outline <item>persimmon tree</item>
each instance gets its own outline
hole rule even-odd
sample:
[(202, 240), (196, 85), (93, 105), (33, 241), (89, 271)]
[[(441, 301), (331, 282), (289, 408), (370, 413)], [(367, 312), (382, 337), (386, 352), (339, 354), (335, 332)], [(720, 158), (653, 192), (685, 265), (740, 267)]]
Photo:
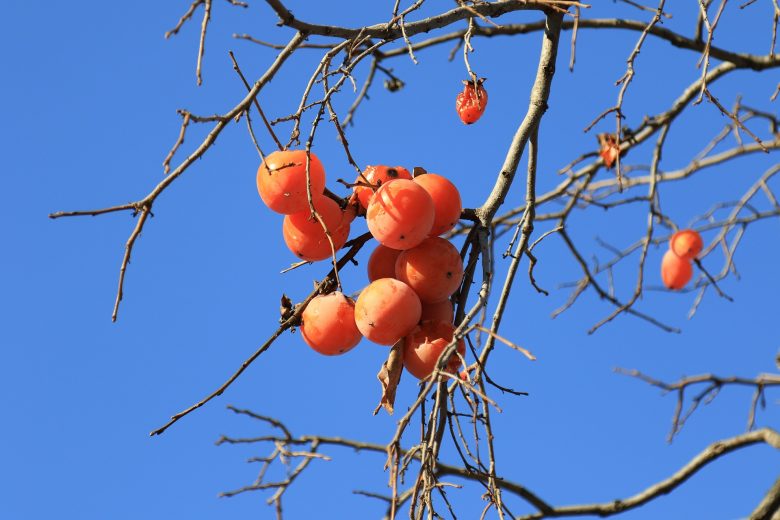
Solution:
[[(566, 516), (611, 516), (636, 508), (671, 492), (706, 465), (739, 449), (762, 442), (780, 450), (780, 433), (768, 428), (754, 429), (756, 414), (770, 390), (780, 385), (780, 374), (761, 374), (753, 378), (706, 374), (667, 383), (633, 369), (625, 373), (678, 396), (670, 437), (675, 435), (698, 406), (734, 384), (754, 389), (746, 433), (714, 442), (674, 473), (634, 495), (603, 503), (557, 505), (512, 479), (508, 466), (500, 471), (493, 440), (506, 432), (496, 431), (490, 419), (505, 399), (524, 398), (525, 393), (491, 377), (491, 362), (496, 348), (512, 348), (520, 358), (535, 359), (534, 354), (501, 333), (509, 296), (519, 284), (528, 284), (541, 295), (548, 292), (535, 280), (536, 248), (546, 241), (559, 240), (582, 275), (570, 286), (570, 298), (554, 315), (567, 311), (586, 291), (595, 294), (603, 304), (603, 316), (587, 330), (592, 334), (622, 316), (638, 318), (637, 323), (675, 333), (678, 329), (654, 316), (649, 301), (660, 264), (648, 261), (650, 248), (663, 246), (683, 227), (664, 211), (661, 198), (667, 185), (688, 182), (706, 170), (759, 154), (774, 155), (780, 147), (779, 121), (773, 104), (780, 91), (767, 77), (780, 66), (780, 55), (775, 52), (780, 7), (776, 0), (750, 0), (739, 9), (770, 8), (764, 51), (749, 53), (716, 46), (716, 37), (725, 17), (739, 15), (725, 0), (705, 0), (672, 6), (661, 0), (649, 7), (627, 0), (595, 6), (573, 0), (458, 0), (447, 6), (421, 0), (388, 2), (386, 18), (361, 27), (319, 24), (304, 11), (293, 13), (281, 0), (266, 0), (264, 8), (278, 19), (262, 28), (263, 40), (250, 35), (234, 35), (245, 43), (279, 50), (260, 77), (249, 77), (231, 51), (232, 70), (247, 92), (223, 113), (204, 117), (180, 108), (181, 129), (162, 165), (166, 176), (140, 200), (98, 209), (52, 213), (52, 219), (126, 212), (135, 218), (121, 261), (113, 318), (117, 320), (126, 287), (132, 282), (130, 258), (155, 209), (157, 218), (165, 218), (165, 205), (157, 198), (193, 169), (229, 125), (244, 124), (263, 169), (271, 170), (271, 148), (301, 159), (310, 219), (302, 218), (297, 227), (322, 227), (329, 238), (329, 251), (306, 254), (288, 272), (323, 257), (321, 276), (309, 295), (282, 296), (280, 324), (228, 379), (150, 433), (158, 436), (229, 391), (232, 384), (285, 334), (298, 328), (312, 300), (338, 291), (357, 292), (361, 287), (342, 287), (339, 271), (354, 268), (354, 257), (378, 235), (374, 231), (335, 241), (327, 215), (352, 204), (361, 219), (381, 172), (366, 170), (349, 143), (350, 131), (372, 123), (357, 116), (373, 91), (412, 88), (393, 72), (393, 61), (412, 60), (431, 47), (451, 45), (451, 57), (463, 60), (465, 88), (482, 105), (464, 121), (476, 125), (484, 107), (491, 82), (484, 83), (471, 56), (482, 40), (499, 37), (541, 39), (536, 65), (522, 64), (535, 76), (522, 117), (518, 119), (500, 168), (483, 179), (493, 187), (481, 205), (463, 208), (458, 224), (444, 236), (459, 245), (463, 274), (453, 295), (438, 315), (454, 315), (450, 341), (438, 341), (434, 369), (414, 369), (421, 382), (416, 400), (396, 402), (396, 388), (403, 372), (404, 340), (395, 341), (378, 373), (377, 411), (399, 414), (396, 428), (382, 445), (355, 439), (293, 434), (281, 419), (231, 406), (231, 411), (256, 420), (263, 433), (253, 438), (221, 437), (219, 444), (250, 443), (269, 447), (256, 482), (224, 495), (265, 490), (281, 518), (282, 498), (309, 466), (329, 456), (328, 447), (339, 446), (381, 454), (388, 477), (388, 494), (375, 496), (387, 504), (387, 516), (418, 518), (457, 516), (449, 500), (453, 479), (481, 488), (485, 512), (501, 518), (537, 519)], [(558, 172), (537, 171), (540, 154), (571, 151), (539, 139), (552, 89), (569, 78), (560, 71), (575, 66), (578, 33), (593, 30), (634, 34), (633, 44), (625, 48), (625, 73), (616, 80), (614, 104), (596, 110), (583, 130), (594, 133), (592, 148), (574, 151)], [(754, 180), (749, 189), (728, 201), (718, 201), (688, 226), (705, 236), (702, 252), (692, 259), (695, 279), (680, 292), (692, 294), (692, 316), (704, 298), (728, 298), (720, 282), (737, 274), (734, 255), (753, 222), (780, 217), (777, 176), (780, 164), (761, 171), (743, 171)], [(624, 110), (646, 45), (653, 39), (673, 46), (669, 56), (694, 56), (698, 70), (696, 78), (659, 112), (638, 114)], [(593, 245), (571, 232), (573, 221), (588, 212), (611, 211), (628, 206), (643, 207), (645, 232), (628, 245), (595, 244), (610, 257), (588, 261)], [(712, 138), (704, 149), (691, 152), (689, 163), (672, 171), (661, 166), (670, 131), (699, 105), (723, 115), (723, 127), (698, 129)], [(193, 0), (166, 38), (201, 19), (195, 74), (198, 85), (205, 81), (202, 64), (215, 50), (206, 45), (214, 11), (248, 7), (243, 1)], [(263, 91), (275, 77), (285, 74), (292, 55), (315, 52), (320, 59), (285, 107), (264, 105)], [(331, 126), (343, 151), (343, 168), (353, 169), (355, 181), (340, 180), (324, 188), (323, 166), (314, 154), (319, 146), (335, 146), (317, 138), (326, 126)], [(724, 100), (718, 95), (718, 82), (737, 71), (754, 71), (751, 80), (765, 84), (765, 98)], [(395, 255), (379, 248), (368, 265), (370, 279), (385, 279), (388, 266), (412, 262), (413, 254)], [(753, 508), (751, 519), (780, 519), (780, 479)], [(672, 8), (696, 12), (697, 22), (685, 32), (670, 31), (663, 23), (674, 15)], [(210, 125), (204, 139), (183, 159), (179, 151), (193, 125)], [(617, 287), (612, 274), (629, 263), (636, 271), (634, 287)], [(265, 481), (266, 470), (275, 465), (289, 465), (286, 479)], [(560, 182), (549, 190), (537, 190), (537, 178), (557, 174)], [(635, 20), (609, 16), (617, 4), (635, 9)], [(507, 198), (511, 186), (524, 186), (524, 200), (518, 206)], [(328, 354), (334, 332), (312, 332)], [(426, 331), (410, 335), (407, 344), (424, 344), (429, 338)], [(564, 65), (558, 52), (568, 38), (571, 60)], [(524, 12), (533, 21), (504, 21), (516, 12)], [(506, 272), (497, 277), (496, 261), (506, 261)], [(324, 191), (328, 203), (315, 200), (312, 193)], [(459, 376), (451, 369), (462, 361), (467, 367)], [(339, 295), (339, 308), (349, 308), (346, 297)], [(426, 170), (404, 165), (418, 177)], [(516, 276), (525, 264), (528, 279)], [(342, 332), (353, 343), (354, 331)]]

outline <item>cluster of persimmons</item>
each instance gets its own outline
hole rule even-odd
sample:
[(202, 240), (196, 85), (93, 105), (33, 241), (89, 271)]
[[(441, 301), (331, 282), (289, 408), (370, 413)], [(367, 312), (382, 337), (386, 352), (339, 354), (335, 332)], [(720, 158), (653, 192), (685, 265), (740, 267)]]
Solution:
[[(325, 172), (322, 164), (314, 153), (296, 150), (274, 152), (266, 157), (257, 174), (257, 188), (264, 203), (273, 211), (284, 214), (283, 235), (286, 245), (298, 257), (309, 262), (331, 258), (348, 240), (351, 224), (358, 215), (365, 214), (369, 231), (378, 242), (367, 263), (369, 285), (362, 290), (356, 301), (339, 291), (315, 296), (303, 311), (300, 328), (304, 340), (313, 350), (326, 355), (343, 354), (356, 346), (364, 337), (377, 344), (390, 346), (402, 341), (404, 366), (408, 372), (420, 379), (430, 376), (441, 353), (453, 338), (453, 305), (450, 298), (459, 288), (463, 277), (463, 263), (459, 250), (441, 235), (453, 229), (460, 218), (462, 204), (459, 192), (453, 183), (441, 175), (426, 173), (413, 176), (407, 169), (399, 166), (368, 166), (356, 179), (351, 197), (340, 204), (325, 193)], [(452, 355), (446, 369), (454, 373), (460, 365), (465, 348), (462, 338), (458, 344), (459, 355)]]
[[(283, 150), (267, 155), (257, 172), (257, 187), (262, 200), (271, 210), (284, 215), (283, 235), (286, 245), (299, 258), (312, 262), (331, 258), (348, 241), (351, 224), (358, 215), (365, 215), (369, 231), (378, 242), (367, 263), (369, 285), (362, 290), (356, 302), (339, 290), (315, 296), (303, 311), (300, 327), (304, 341), (317, 352), (326, 355), (342, 354), (354, 348), (364, 337), (377, 344), (389, 346), (402, 342), (403, 362), (407, 371), (421, 380), (431, 375), (442, 352), (454, 337), (452, 295), (460, 288), (464, 272), (461, 255), (457, 248), (441, 236), (456, 227), (462, 210), (461, 197), (455, 185), (444, 176), (425, 172), (413, 176), (404, 166), (368, 166), (354, 182), (352, 195), (344, 201), (325, 193), (325, 169), (315, 154), (301, 150)], [(692, 275), (692, 261), (702, 250), (702, 239), (696, 231), (684, 230), (675, 233), (670, 242), (670, 249), (663, 258), (661, 272), (664, 284), (675, 291), (685, 287)], [(487, 103), (487, 95), (481, 80), (476, 83), (466, 82), (456, 101), (457, 114), (465, 124), (472, 124), (481, 117)], [(461, 338), (457, 346), (458, 354), (451, 357), (445, 369), (451, 373), (457, 370), (466, 351)]]
[(672, 290), (680, 290), (691, 280), (693, 272), (692, 262), (699, 254), (703, 247), (703, 241), (700, 235), (696, 230), (686, 229), (674, 233), (669, 242), (670, 247), (663, 257), (661, 267), (661, 273), (663, 282), (666, 287)]

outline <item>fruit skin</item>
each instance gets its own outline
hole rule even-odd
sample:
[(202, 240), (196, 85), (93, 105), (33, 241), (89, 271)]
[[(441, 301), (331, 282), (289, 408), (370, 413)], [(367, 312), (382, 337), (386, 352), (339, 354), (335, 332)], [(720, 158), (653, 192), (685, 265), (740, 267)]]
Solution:
[(362, 338), (355, 322), (355, 302), (340, 292), (335, 292), (325, 295), (319, 295), (312, 299), (302, 314), (302, 322), (300, 328), (303, 339), (312, 349), (321, 354), (333, 356), (345, 353), (355, 347)]
[[(424, 379), (430, 376), (434, 370), (439, 357), (446, 347), (453, 340), (454, 325), (439, 321), (425, 321), (404, 339), (403, 365), (409, 373), (419, 379)], [(455, 374), (461, 363), (461, 357), (453, 354), (447, 364), (446, 371)], [(461, 338), (457, 343), (457, 350), (461, 356), (465, 356), (465, 343)]]
[[(306, 183), (306, 167), (307, 159), (305, 150), (295, 150), (291, 151), (277, 151), (266, 156), (265, 160), (258, 169), (256, 180), (257, 188), (261, 198), (266, 205), (275, 212), (287, 215), (303, 211), (308, 208), (308, 203)], [(325, 172), (322, 164), (315, 154), (311, 153), (309, 171), (312, 196), (316, 197), (324, 192), (325, 182)]]
[(483, 80), (479, 80), (476, 89), (473, 81), (464, 81), (464, 89), (456, 96), (456, 110), (462, 122), (466, 124), (473, 124), (481, 117), (485, 110), (488, 100), (487, 92), (482, 84)]
[(368, 280), (372, 282), (381, 278), (395, 278), (395, 264), (398, 257), (402, 251), (389, 248), (382, 245), (378, 244), (369, 258), (367, 265)]
[[(331, 245), (319, 220), (312, 217), (307, 205), (305, 210), (294, 214), (285, 216), (283, 223), (283, 237), (287, 246), (295, 255), (304, 260), (311, 261), (316, 261), (328, 258), (332, 255)], [(331, 235), (333, 242), (333, 247), (337, 250), (343, 246), (349, 236), (351, 218), (349, 214), (342, 211), (336, 202), (322, 194), (314, 198), (313, 203), (317, 212), (321, 217)]]
[(670, 248), (678, 257), (688, 260), (692, 260), (698, 256), (703, 247), (703, 241), (701, 236), (697, 231), (690, 229), (677, 231), (670, 239)]
[(392, 345), (411, 332), (420, 320), (421, 310), (421, 303), (415, 292), (406, 284), (397, 280), (389, 278), (383, 278), (372, 282), (363, 290), (357, 300), (355, 308), (355, 318), (358, 329), (367, 339), (382, 345)]
[(462, 201), (458, 190), (454, 184), (446, 178), (440, 175), (432, 173), (426, 173), (415, 178), (414, 181), (423, 187), (431, 196), (434, 204), (435, 212), (434, 223), (430, 233), (431, 236), (438, 236), (453, 229), (458, 222), (462, 211)]
[[(397, 179), (401, 179), (412, 180), (412, 175), (406, 168), (399, 166), (392, 167), (390, 166), (378, 165), (376, 166), (367, 166), (362, 175), (357, 177), (355, 183), (365, 183), (367, 180), (369, 184), (378, 185), (377, 189), (387, 182)], [(374, 193), (374, 189), (366, 186), (355, 186), (353, 190), (357, 196), (362, 207), (366, 209)]]
[(661, 274), (664, 285), (669, 289), (673, 290), (677, 290), (681, 289), (689, 282), (692, 277), (693, 271), (690, 260), (685, 259), (678, 256), (671, 249), (664, 254), (661, 266)]
[(396, 278), (409, 285), (417, 294), (422, 302), (429, 303), (439, 302), (446, 299), (457, 290), (461, 283), (463, 275), (463, 264), (458, 250), (448, 241), (439, 237), (430, 237), (414, 248), (402, 252), (396, 261), (395, 270)]
[(422, 308), (421, 321), (431, 320), (432, 321), (442, 321), (448, 323), (452, 323), (454, 318), (454, 308), (452, 303), (448, 298), (439, 302), (431, 303), (423, 303)]
[(427, 191), (413, 180), (399, 179), (385, 184), (375, 192), (367, 209), (366, 218), (369, 230), (374, 237), (383, 245), (392, 249), (403, 250), (409, 249), (418, 245), (428, 236), (434, 222), (435, 212), (433, 201)]

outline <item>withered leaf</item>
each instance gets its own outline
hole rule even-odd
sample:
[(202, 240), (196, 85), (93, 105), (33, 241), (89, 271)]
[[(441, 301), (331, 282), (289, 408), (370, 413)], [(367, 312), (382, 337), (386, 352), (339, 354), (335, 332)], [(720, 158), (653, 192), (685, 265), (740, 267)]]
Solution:
[(403, 367), (403, 338), (393, 345), (390, 351), (388, 358), (383, 364), (377, 376), (382, 388), (382, 395), (379, 403), (373, 412), (375, 416), (383, 406), (387, 412), (392, 415), (394, 410), (394, 404), (397, 386), (400, 380)]
[(280, 321), (286, 321), (293, 312), (293, 305), (291, 300), (284, 294), (282, 294), (280, 304)]

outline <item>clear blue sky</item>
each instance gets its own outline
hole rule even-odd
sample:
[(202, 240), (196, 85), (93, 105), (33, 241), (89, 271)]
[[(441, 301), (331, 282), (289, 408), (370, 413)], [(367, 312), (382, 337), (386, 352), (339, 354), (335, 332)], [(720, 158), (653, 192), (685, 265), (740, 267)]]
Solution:
[[(0, 167), (3, 191), (0, 267), (0, 402), (4, 411), (0, 442), (0, 519), (272, 518), (261, 493), (220, 500), (217, 493), (251, 483), (256, 469), (244, 459), (265, 454), (265, 448), (213, 446), (219, 434), (258, 435), (267, 431), (224, 410), (229, 403), (282, 419), (295, 434), (320, 433), (386, 443), (397, 418), (370, 415), (379, 395), (375, 376), (387, 349), (365, 342), (342, 358), (324, 358), (305, 347), (298, 334), (285, 334), (227, 393), (155, 439), (147, 433), (218, 385), (275, 329), (281, 292), (300, 300), (328, 267), (320, 264), (279, 276), (278, 271), (296, 259), (283, 247), (280, 218), (262, 206), (253, 184), (259, 160), (242, 121), (223, 132), (214, 148), (157, 201), (154, 212), (135, 248), (118, 323), (110, 322), (120, 258), (134, 222), (128, 214), (50, 221), (51, 211), (102, 207), (140, 198), (162, 178), (162, 161), (179, 133), (178, 107), (207, 115), (228, 110), (245, 94), (226, 54), (232, 48), (251, 82), (269, 65), (276, 52), (230, 38), (234, 31), (281, 43), (290, 36), (261, 0), (246, 10), (215, 1), (206, 49), (203, 87), (194, 85), (200, 13), (171, 40), (162, 39), (190, 2), (33, 2), (13, 0), (4, 4), (0, 27), (2, 113)], [(735, 303), (708, 295), (693, 321), (685, 319), (695, 295), (646, 292), (640, 308), (684, 330), (672, 335), (625, 315), (590, 337), (585, 330), (612, 310), (589, 291), (572, 310), (553, 321), (548, 315), (569, 296), (559, 285), (577, 278), (578, 268), (555, 237), (540, 246), (537, 279), (552, 295), (539, 296), (520, 275), (502, 334), (532, 350), (540, 358), (533, 364), (508, 349), (496, 352), (492, 377), (530, 392), (529, 398), (502, 400), (504, 413), (496, 418), (500, 472), (556, 504), (601, 501), (629, 495), (670, 474), (709, 443), (744, 431), (751, 391), (726, 388), (714, 403), (698, 412), (672, 446), (665, 442), (675, 399), (637, 381), (611, 373), (614, 366), (637, 368), (667, 380), (703, 372), (749, 376), (773, 369), (780, 336), (777, 319), (779, 222), (751, 225), (735, 259), (743, 278), (722, 284)], [(447, 62), (448, 46), (418, 52), (419, 66), (404, 57), (391, 64), (408, 86), (394, 95), (375, 87), (348, 134), (357, 163), (419, 165), (452, 178), (461, 188), (466, 206), (478, 206), (487, 194), (525, 107), (536, 64), (540, 34), (477, 41), (471, 65), (488, 80), (490, 106), (480, 123), (469, 128), (457, 122), (452, 105), (465, 73), (461, 59)], [(568, 32), (562, 41), (558, 71), (541, 134), (539, 191), (558, 182), (556, 170), (597, 143), (582, 127), (612, 103), (636, 33), (581, 31), (575, 73), (568, 72)], [(703, 518), (734, 519), (747, 515), (777, 476), (780, 453), (754, 446), (715, 463), (670, 495), (623, 517), (630, 519), (689, 518), (697, 510)], [(350, 493), (357, 488), (385, 493), (384, 457), (330, 448), (331, 462), (315, 462), (285, 497), (287, 518), (352, 518), (380, 518), (384, 505)], [(650, 40), (640, 56), (626, 107), (629, 127), (665, 107), (699, 74), (696, 55)], [(698, 179), (662, 190), (665, 210), (682, 225), (718, 201), (739, 197), (760, 172), (776, 162), (776, 155), (760, 155), (704, 173)], [(644, 233), (644, 207), (607, 213), (579, 212), (571, 221), (571, 233), (586, 251), (606, 257), (595, 236), (624, 247)], [(769, 50), (770, 2), (758, 2), (746, 11), (729, 4), (715, 44), (762, 54)], [(670, 134), (661, 169), (681, 168), (725, 120), (705, 102), (691, 109)], [(300, 2), (289, 3), (305, 20), (353, 25), (386, 20), (392, 3)], [(275, 118), (293, 111), (319, 51), (307, 51), (291, 61), (263, 95), (262, 103)], [(727, 107), (741, 93), (747, 103), (766, 107), (778, 75), (741, 72), (713, 88)], [(329, 128), (314, 143), (335, 191), (335, 178), (354, 176)], [(647, 19), (646, 13), (596, 1), (588, 17), (620, 16)], [(482, 507), (478, 491), (451, 492), (467, 519)], [(676, 2), (669, 26), (691, 34), (691, 14)], [(757, 425), (780, 427), (775, 392)], [(358, 291), (366, 282), (362, 265), (343, 274), (349, 291)], [(616, 277), (621, 295), (631, 294), (635, 271), (627, 268)], [(401, 411), (415, 394), (415, 386), (405, 377), (396, 404)], [(182, 151), (191, 151), (207, 127), (192, 127)], [(648, 164), (646, 146), (625, 161)], [(664, 251), (651, 248), (648, 264), (657, 267)], [(343, 111), (354, 95), (346, 88), (337, 104)], [(507, 204), (520, 203), (523, 190), (512, 190)], [(659, 285), (656, 267), (648, 268), (649, 285)], [(612, 118), (593, 131), (613, 131)], [(259, 130), (262, 145), (271, 150), (271, 141)]]

